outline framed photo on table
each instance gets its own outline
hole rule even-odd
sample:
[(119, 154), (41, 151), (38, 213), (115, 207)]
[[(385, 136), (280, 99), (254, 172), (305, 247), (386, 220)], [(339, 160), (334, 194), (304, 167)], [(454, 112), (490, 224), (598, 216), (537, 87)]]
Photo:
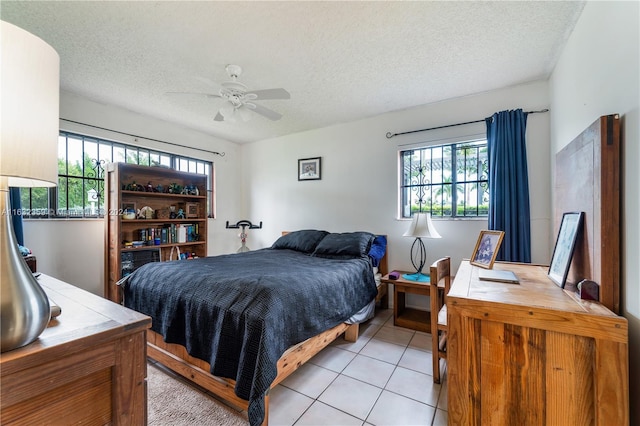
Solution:
[(504, 232), (495, 230), (484, 230), (480, 232), (470, 263), (473, 265), (488, 269), (492, 268), (504, 236)]
[(298, 162), (298, 181), (307, 180), (317, 180), (321, 179), (321, 157), (317, 157), (313, 158), (299, 159)]
[(577, 238), (582, 227), (583, 218), (584, 212), (569, 212), (564, 213), (556, 241), (548, 273), (548, 275), (559, 287), (564, 288), (570, 267)]

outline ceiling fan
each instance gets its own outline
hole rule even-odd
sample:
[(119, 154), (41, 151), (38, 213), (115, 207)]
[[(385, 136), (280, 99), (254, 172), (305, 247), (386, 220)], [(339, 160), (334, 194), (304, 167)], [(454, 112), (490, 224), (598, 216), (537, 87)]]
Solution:
[(225, 104), (218, 111), (214, 119), (215, 121), (244, 122), (250, 119), (252, 113), (256, 113), (274, 121), (279, 120), (282, 116), (282, 114), (253, 102), (259, 100), (267, 100), (290, 99), (290, 94), (285, 89), (280, 88), (257, 90), (248, 90), (247, 86), (239, 82), (238, 79), (242, 72), (241, 66), (229, 64), (225, 69), (231, 80), (224, 82), (218, 84), (208, 79), (199, 77), (198, 79), (217, 89), (219, 93), (167, 92), (167, 94), (174, 95), (189, 95), (204, 96), (208, 98), (220, 98), (225, 100)]

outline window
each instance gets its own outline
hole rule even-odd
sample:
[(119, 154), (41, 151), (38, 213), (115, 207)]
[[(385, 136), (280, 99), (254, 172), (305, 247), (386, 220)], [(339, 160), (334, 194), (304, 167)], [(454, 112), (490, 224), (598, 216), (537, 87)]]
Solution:
[(401, 180), (401, 217), (408, 218), (415, 212), (428, 212), (434, 217), (470, 217), (487, 216), (489, 199), (488, 182), (488, 160), (486, 140), (480, 140), (439, 146), (432, 146), (400, 152)]
[(207, 193), (210, 218), (213, 214), (213, 163), (144, 148), (67, 132), (60, 132), (58, 144), (58, 188), (21, 188), (22, 213), (25, 218), (71, 218), (104, 217), (104, 164), (111, 162), (123, 162), (150, 166), (161, 165), (192, 173), (209, 175)]

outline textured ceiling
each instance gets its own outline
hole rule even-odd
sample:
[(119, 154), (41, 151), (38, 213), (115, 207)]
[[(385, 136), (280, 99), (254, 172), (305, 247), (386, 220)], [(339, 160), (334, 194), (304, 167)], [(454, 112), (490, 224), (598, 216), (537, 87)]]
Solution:
[[(549, 76), (585, 2), (552, 1), (424, 2), (246, 2), (236, 1), (112, 2), (0, 1), (0, 17), (45, 39), (61, 56), (61, 88), (84, 97), (176, 123), (235, 142), (244, 143), (365, 118), (388, 112), (545, 78)], [(274, 122), (256, 114), (246, 123), (217, 122), (213, 120), (223, 100), (165, 95), (171, 91), (212, 92), (202, 78), (220, 82), (228, 80), (224, 66), (237, 63), (245, 70), (239, 79), (251, 89), (284, 88), (291, 92), (291, 100), (263, 100), (260, 104), (284, 114), (282, 119)]]

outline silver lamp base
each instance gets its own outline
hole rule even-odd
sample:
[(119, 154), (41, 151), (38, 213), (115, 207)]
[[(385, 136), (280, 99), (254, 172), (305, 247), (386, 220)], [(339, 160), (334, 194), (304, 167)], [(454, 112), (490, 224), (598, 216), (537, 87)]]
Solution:
[(19, 250), (12, 224), (10, 213), (9, 191), (3, 187), (0, 191), (0, 269), (1, 289), (0, 296), (1, 332), (0, 336), (1, 342), (0, 352), (6, 352), (26, 345), (36, 340), (46, 327), (50, 319), (50, 307), (47, 295), (37, 282)]

